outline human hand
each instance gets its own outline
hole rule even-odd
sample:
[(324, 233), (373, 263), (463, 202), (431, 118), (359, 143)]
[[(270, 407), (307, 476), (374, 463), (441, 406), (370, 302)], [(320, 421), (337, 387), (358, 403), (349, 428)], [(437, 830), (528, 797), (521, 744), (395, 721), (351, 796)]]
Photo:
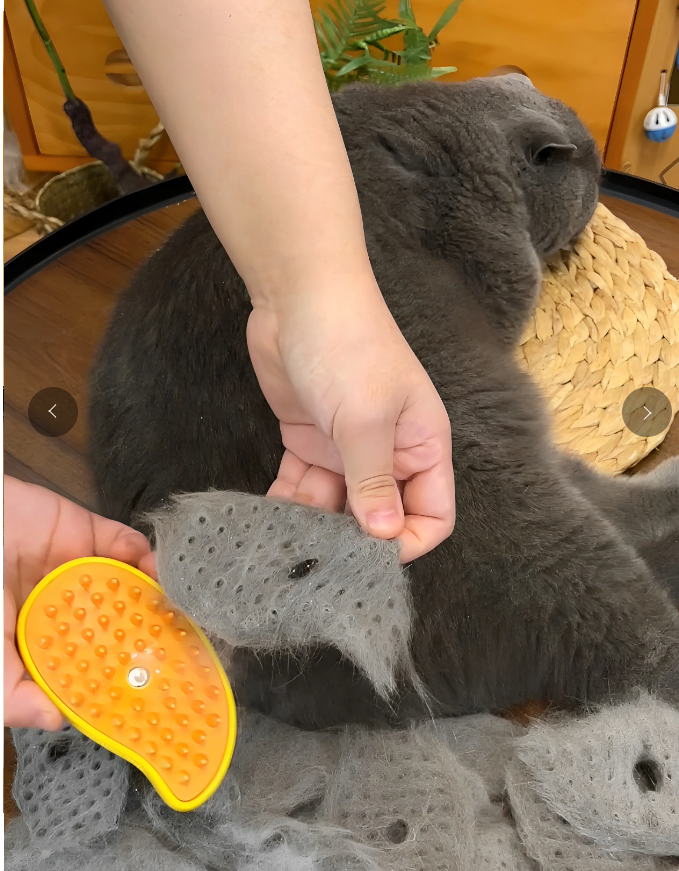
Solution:
[(376, 537), (401, 540), (400, 561), (409, 562), (430, 550), (451, 534), (455, 517), (450, 425), (447, 413), (429, 377), (400, 332), (372, 277), (362, 287), (342, 288), (335, 294), (280, 295), (274, 306), (256, 304), (248, 324), (248, 342), (251, 359), (265, 397), (281, 423), (282, 440), (287, 449), (268, 495), (339, 511), (347, 505), (362, 527)]
[(51, 571), (64, 563), (81, 557), (98, 556), (113, 558), (137, 567), (155, 578), (155, 558), (144, 535), (124, 525), (101, 517), (44, 488), (23, 482), (4, 475), (4, 724), (15, 727), (32, 727), (53, 730), (61, 728), (63, 716), (34, 681), (25, 679), (25, 669), (16, 648), (15, 637), (18, 612), (35, 585)]

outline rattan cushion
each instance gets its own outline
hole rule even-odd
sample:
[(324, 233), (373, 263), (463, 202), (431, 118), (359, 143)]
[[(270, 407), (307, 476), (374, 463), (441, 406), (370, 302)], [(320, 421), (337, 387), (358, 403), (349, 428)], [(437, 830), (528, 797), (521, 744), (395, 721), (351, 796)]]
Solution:
[(649, 249), (641, 237), (600, 203), (592, 220), (570, 251), (562, 250), (547, 261), (539, 302), (517, 350), (520, 364), (535, 378), (547, 397), (553, 416), (555, 441), (565, 449), (578, 453), (601, 471), (618, 474), (639, 461), (662, 441), (669, 429), (649, 439), (635, 435), (624, 424), (621, 413), (624, 400), (635, 388), (648, 385), (663, 391), (670, 400), (674, 417), (679, 406), (679, 282), (668, 272), (662, 257)]

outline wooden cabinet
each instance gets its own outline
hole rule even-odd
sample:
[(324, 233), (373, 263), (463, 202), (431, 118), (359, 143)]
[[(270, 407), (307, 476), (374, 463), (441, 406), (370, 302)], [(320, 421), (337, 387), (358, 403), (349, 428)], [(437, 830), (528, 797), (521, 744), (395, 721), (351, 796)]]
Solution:
[[(635, 21), (606, 153), (606, 164), (612, 169), (620, 170), (658, 182), (663, 169), (679, 156), (679, 130), (667, 141), (660, 143), (651, 142), (645, 135), (642, 123), (648, 111), (657, 105), (661, 70), (667, 70), (671, 76), (679, 47), (679, 10), (677, 0), (639, 0)], [(665, 175), (665, 183), (679, 189), (679, 162)], [(679, 104), (671, 107), (679, 115)]]
[[(679, 133), (661, 146), (647, 141), (642, 130), (643, 116), (655, 103), (661, 66), (668, 66), (679, 42), (678, 0), (524, 0), (520, 4), (499, 0), (464, 0), (455, 18), (442, 33), (433, 57), (437, 65), (455, 65), (459, 70), (444, 80), (455, 81), (486, 75), (499, 66), (512, 65), (524, 70), (539, 89), (573, 106), (594, 135), (608, 165), (651, 178), (679, 152)], [(158, 119), (100, 0), (36, 0), (37, 6), (56, 45), (77, 94), (88, 103), (100, 132), (121, 144), (124, 154), (131, 158), (139, 138), (147, 135)], [(29, 169), (65, 169), (87, 159), (62, 109), (63, 97), (54, 71), (22, 0), (6, 0), (5, 69), (6, 111), (19, 136)], [(431, 28), (447, 4), (447, 0), (412, 0), (418, 20), (426, 30)], [(154, 148), (150, 165), (167, 171), (177, 159), (166, 137)], [(386, 14), (397, 14), (398, 0), (387, 0)], [(314, 11), (325, 0), (311, 0)], [(679, 166), (672, 177), (679, 183)]]
[[(36, 0), (36, 6), (57, 49), (76, 94), (89, 105), (96, 126), (105, 137), (118, 143), (127, 159), (133, 157), (139, 138), (146, 136), (158, 122), (158, 116), (128, 61), (121, 42), (100, 0)], [(27, 169), (62, 171), (88, 160), (85, 149), (80, 145), (62, 108), (64, 99), (54, 68), (38, 35), (23, 0), (5, 0), (5, 111), (18, 135)], [(168, 138), (164, 137), (153, 149), (149, 165), (161, 171), (169, 171), (177, 159)]]

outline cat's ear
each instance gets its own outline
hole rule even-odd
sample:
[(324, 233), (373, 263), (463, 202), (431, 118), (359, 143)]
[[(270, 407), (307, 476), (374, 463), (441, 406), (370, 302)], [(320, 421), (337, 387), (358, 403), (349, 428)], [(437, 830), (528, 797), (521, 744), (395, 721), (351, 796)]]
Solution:
[(565, 126), (546, 115), (536, 112), (529, 112), (528, 117), (524, 117), (519, 133), (519, 137), (523, 144), (526, 157), (531, 164), (538, 165), (548, 165), (558, 162), (567, 162), (577, 156), (578, 150), (576, 145), (571, 141)]
[(574, 157), (577, 152), (577, 146), (571, 143), (548, 142), (539, 146), (536, 150), (530, 152), (529, 155), (532, 163), (539, 165), (547, 165), (558, 160), (566, 161)]

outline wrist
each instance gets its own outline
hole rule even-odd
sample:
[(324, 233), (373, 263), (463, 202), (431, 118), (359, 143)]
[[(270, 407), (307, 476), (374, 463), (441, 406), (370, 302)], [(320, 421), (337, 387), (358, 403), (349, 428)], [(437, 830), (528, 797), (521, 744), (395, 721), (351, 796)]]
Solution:
[(246, 282), (253, 308), (270, 311), (282, 318), (300, 311), (300, 307), (327, 305), (331, 307), (341, 303), (352, 308), (372, 301), (384, 303), (367, 255), (342, 258), (316, 258), (313, 266), (306, 263), (302, 265), (284, 264), (276, 270), (271, 269), (253, 276)]

